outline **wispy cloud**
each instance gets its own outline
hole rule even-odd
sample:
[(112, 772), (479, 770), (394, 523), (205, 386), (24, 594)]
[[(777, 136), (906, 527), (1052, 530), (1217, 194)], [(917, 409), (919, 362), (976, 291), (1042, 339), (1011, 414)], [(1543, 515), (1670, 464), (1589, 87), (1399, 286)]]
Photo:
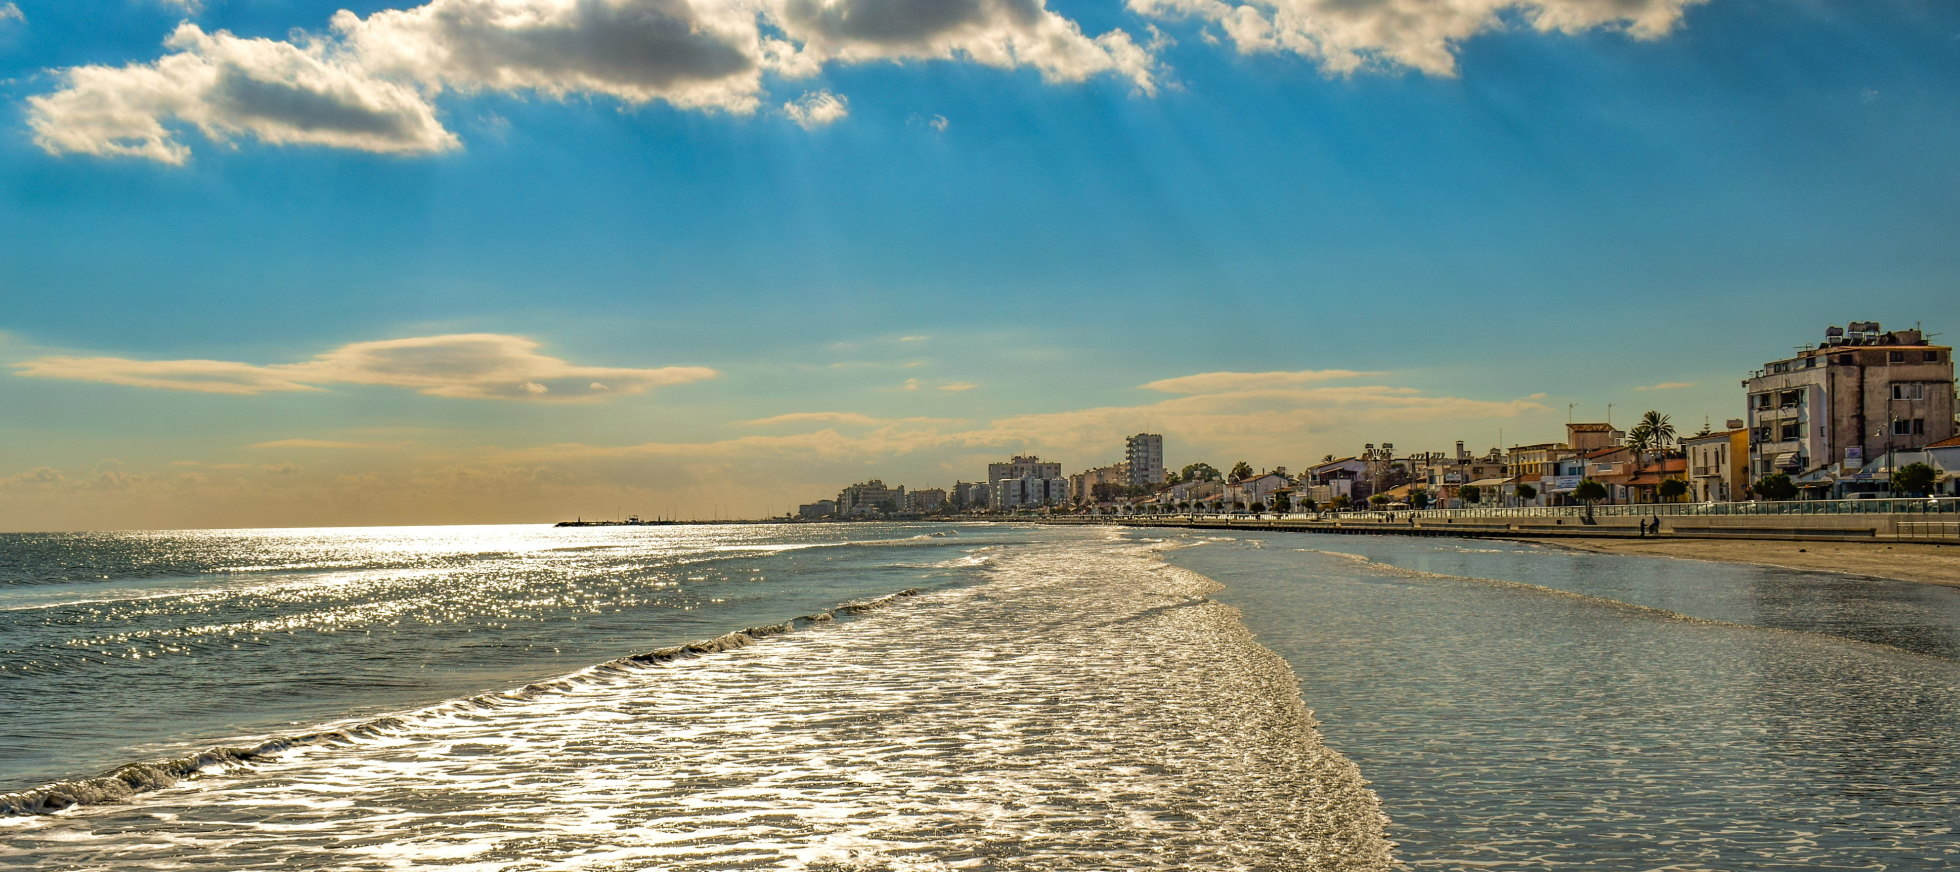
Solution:
[(390, 444), (366, 442), (336, 441), (296, 438), (256, 443), (250, 446), (254, 448), (293, 448), (347, 450), (396, 447)]
[(484, 399), (588, 399), (604, 395), (640, 393), (653, 388), (712, 378), (718, 373), (706, 367), (672, 367), (644, 369), (581, 366), (538, 353), (539, 343), (523, 337), (494, 334), (461, 334), (348, 344), (304, 363), (266, 365), (210, 360), (148, 361), (109, 357), (49, 356), (14, 364), (21, 376), (80, 380), (159, 389), (246, 395), (273, 392), (322, 390), (322, 384), (351, 384), (401, 387), (436, 396)]
[(11, 2), (0, 4), (0, 22), (11, 20), (24, 22), (26, 20), (24, 15), (15, 3)]
[(1635, 387), (1636, 391), (1670, 390), (1694, 387), (1698, 383), (1684, 382), (1665, 382), (1656, 385)]
[(1279, 371), (1256, 373), (1226, 372), (1214, 372), (1154, 381), (1141, 386), (1145, 389), (1178, 394), (1193, 394), (1289, 387), (1318, 382), (1381, 374), (1340, 370), (1323, 370), (1319, 371)]
[(848, 99), (833, 94), (827, 90), (805, 93), (800, 99), (783, 104), (783, 112), (792, 121), (807, 130), (825, 126), (849, 116)]
[(969, 382), (951, 382), (939, 386), (939, 390), (951, 392), (962, 392), (971, 390), (979, 386)]

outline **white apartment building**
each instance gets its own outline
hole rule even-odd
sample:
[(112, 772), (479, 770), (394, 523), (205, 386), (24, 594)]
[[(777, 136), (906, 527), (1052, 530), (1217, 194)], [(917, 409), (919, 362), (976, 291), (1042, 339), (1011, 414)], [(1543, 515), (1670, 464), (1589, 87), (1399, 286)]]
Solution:
[(1043, 506), (1059, 505), (1066, 501), (1068, 493), (1068, 481), (1059, 477), (1043, 478), (1032, 475), (1023, 477), (997, 480), (991, 483), (992, 489), (990, 504), (996, 510), (1006, 511)]

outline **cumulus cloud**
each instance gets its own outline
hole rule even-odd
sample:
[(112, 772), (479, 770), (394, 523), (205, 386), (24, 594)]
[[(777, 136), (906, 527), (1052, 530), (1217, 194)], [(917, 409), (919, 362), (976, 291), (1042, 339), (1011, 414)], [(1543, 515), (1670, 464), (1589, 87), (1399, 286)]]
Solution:
[(1249, 390), (1264, 388), (1283, 388), (1324, 381), (1380, 374), (1340, 370), (1322, 370), (1318, 371), (1277, 371), (1258, 373), (1220, 372), (1206, 373), (1154, 381), (1141, 386), (1145, 389), (1178, 394), (1194, 394)]
[[(439, 121), (433, 101), (446, 91), (605, 96), (633, 105), (658, 101), (686, 109), (752, 113), (759, 107), (765, 71), (790, 79), (811, 76), (828, 64), (918, 60), (955, 60), (1005, 68), (1032, 68), (1051, 81), (1075, 82), (1103, 73), (1125, 77), (1140, 91), (1154, 93), (1153, 55), (1120, 30), (1092, 38), (1040, 0), (433, 0), (419, 7), (380, 10), (364, 18), (345, 9), (332, 16), (328, 32), (280, 40), (242, 38), (184, 23), (167, 39), (164, 58), (117, 67), (90, 65), (60, 71), (57, 91), (29, 98), (28, 119), (38, 145), (51, 153), (135, 156), (181, 165), (191, 154), (176, 132), (187, 125), (216, 142), (247, 137), (273, 144), (326, 146), (384, 153), (423, 154), (456, 149), (461, 141)], [(805, 127), (832, 122), (846, 115), (844, 100), (821, 90), (784, 108)]]
[(1140, 15), (1161, 19), (1195, 18), (1219, 27), (1242, 53), (1289, 52), (1311, 59), (1330, 73), (1347, 74), (1371, 67), (1387, 69), (1411, 68), (1446, 77), (1456, 73), (1455, 47), (1472, 36), (1519, 22), (1541, 32), (1575, 33), (1596, 28), (1617, 28), (1636, 38), (1649, 39), (1668, 34), (1679, 22), (1686, 7), (1704, 0), (1252, 0), (1240, 3), (1223, 0), (1126, 0), (1126, 6)]
[(181, 165), (191, 154), (169, 125), (189, 124), (216, 142), (247, 135), (269, 144), (330, 146), (382, 153), (428, 153), (456, 148), (459, 140), (442, 126), (425, 96), (408, 85), (368, 76), (344, 62), (335, 46), (319, 43), (303, 45), (264, 39), (242, 39), (225, 32), (207, 34), (194, 24), (181, 24), (166, 43), (174, 52), (152, 63), (113, 67), (90, 65), (63, 71), (61, 90), (29, 98), (28, 122), (37, 144), (50, 153), (138, 156)]
[[(577, 399), (615, 393), (640, 393), (652, 388), (716, 377), (716, 371), (702, 367), (639, 369), (581, 366), (537, 353), (538, 343), (524, 337), (494, 334), (458, 334), (349, 344), (302, 363), (263, 366), (238, 362), (202, 360), (148, 361), (106, 357), (45, 357), (14, 364), (19, 375), (101, 382), (140, 387), (230, 394), (322, 390), (322, 384), (354, 384), (402, 387), (434, 396), (514, 399), (537, 398)], [(590, 383), (603, 377), (614, 388), (596, 391)]]
[(783, 104), (783, 111), (791, 120), (807, 130), (827, 125), (848, 116), (848, 101), (825, 90), (806, 93), (801, 99)]
[(769, 15), (791, 39), (801, 45), (800, 55), (814, 62), (924, 59), (963, 60), (999, 68), (1032, 67), (1050, 81), (1079, 81), (1104, 72), (1128, 78), (1142, 92), (1154, 93), (1153, 57), (1120, 29), (1089, 39), (1075, 22), (1048, 9), (1044, 0), (780, 0)]

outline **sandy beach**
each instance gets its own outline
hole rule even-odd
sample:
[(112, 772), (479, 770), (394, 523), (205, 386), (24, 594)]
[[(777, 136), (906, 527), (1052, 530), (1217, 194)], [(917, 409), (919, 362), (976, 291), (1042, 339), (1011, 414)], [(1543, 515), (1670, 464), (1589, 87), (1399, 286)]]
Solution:
[(1651, 539), (1639, 540), (1609, 539), (1575, 539), (1567, 540), (1530, 540), (1543, 545), (1602, 553), (1625, 554), (1764, 565), (1803, 570), (1825, 571), (1955, 586), (1960, 586), (1960, 546), (1917, 543), (1865, 543), (1799, 542), (1760, 540)]

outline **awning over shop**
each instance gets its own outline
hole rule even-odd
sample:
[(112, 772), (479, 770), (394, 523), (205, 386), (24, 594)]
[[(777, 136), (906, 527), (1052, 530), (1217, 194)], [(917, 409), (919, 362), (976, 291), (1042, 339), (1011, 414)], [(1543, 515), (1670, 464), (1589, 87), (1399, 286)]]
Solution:
[(1781, 469), (1797, 469), (1800, 465), (1800, 457), (1798, 452), (1783, 452), (1778, 455), (1773, 462), (1773, 467)]

